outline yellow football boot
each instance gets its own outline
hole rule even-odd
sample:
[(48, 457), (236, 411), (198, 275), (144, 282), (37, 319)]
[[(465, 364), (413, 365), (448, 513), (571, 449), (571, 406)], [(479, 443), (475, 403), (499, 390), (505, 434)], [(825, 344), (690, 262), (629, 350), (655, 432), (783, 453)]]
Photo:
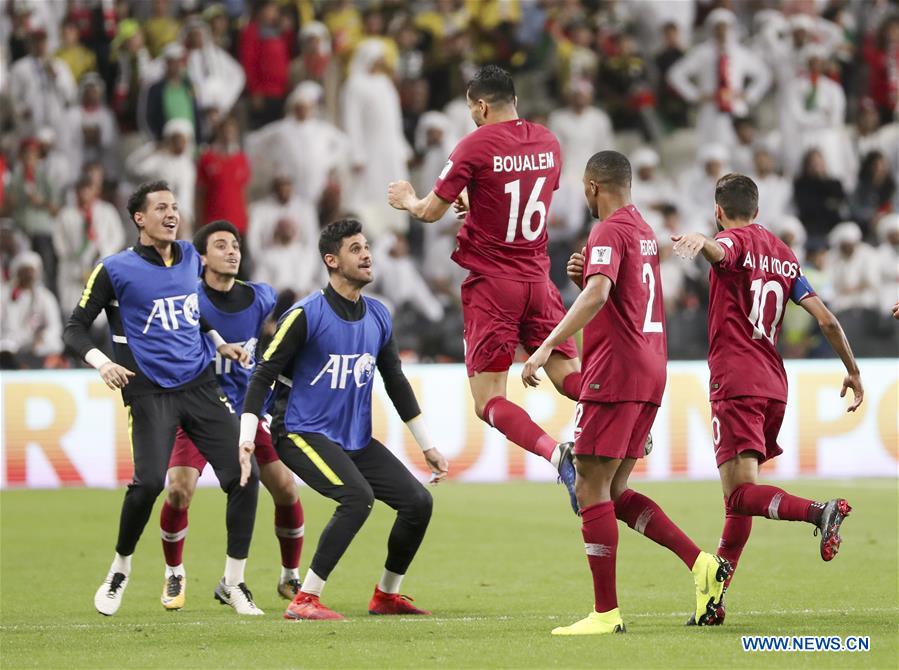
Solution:
[(552, 630), (552, 635), (572, 636), (577, 635), (598, 635), (627, 632), (620, 615), (619, 609), (616, 608), (607, 612), (601, 613), (593, 611), (587, 617), (568, 626), (558, 627)]

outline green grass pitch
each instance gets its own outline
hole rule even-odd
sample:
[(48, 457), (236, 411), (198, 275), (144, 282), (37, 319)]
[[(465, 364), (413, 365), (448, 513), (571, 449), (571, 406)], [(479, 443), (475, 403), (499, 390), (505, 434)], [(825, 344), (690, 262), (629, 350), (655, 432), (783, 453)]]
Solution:
[[(855, 509), (844, 527), (843, 549), (833, 563), (822, 563), (810, 525), (757, 519), (729, 597), (727, 622), (722, 628), (684, 628), (694, 595), (690, 574), (675, 556), (621, 525), (618, 558), (619, 604), (629, 631), (626, 635), (578, 638), (552, 638), (549, 630), (587, 615), (593, 603), (578, 521), (570, 512), (563, 487), (550, 484), (442, 485), (435, 490), (435, 513), (430, 531), (403, 587), (421, 606), (435, 611), (431, 618), (384, 618), (367, 616), (367, 603), (382, 568), (391, 511), (380, 503), (327, 584), (323, 601), (349, 618), (346, 622), (287, 622), (280, 617), (285, 605), (275, 592), (279, 564), (269, 496), (263, 492), (247, 578), (265, 617), (241, 619), (212, 599), (212, 589), (222, 573), (224, 545), (224, 496), (217, 490), (199, 490), (192, 509), (185, 558), (188, 578), (187, 607), (171, 614), (159, 606), (163, 566), (155, 512), (138, 548), (124, 604), (117, 617), (103, 618), (93, 610), (92, 597), (110, 562), (122, 491), (72, 490), (3, 492), (0, 531), (0, 665), (4, 668), (498, 668), (599, 667), (629, 668), (732, 667), (897, 668), (897, 484), (895, 479), (857, 481), (798, 481), (784, 485), (791, 491), (811, 498), (847, 497)], [(721, 526), (721, 496), (717, 483), (670, 482), (635, 485), (656, 500), (704, 549), (715, 549)], [(743, 653), (739, 637), (746, 634), (872, 636), (869, 653)], [(334, 504), (303, 488), (307, 539), (301, 567), (303, 573)]]

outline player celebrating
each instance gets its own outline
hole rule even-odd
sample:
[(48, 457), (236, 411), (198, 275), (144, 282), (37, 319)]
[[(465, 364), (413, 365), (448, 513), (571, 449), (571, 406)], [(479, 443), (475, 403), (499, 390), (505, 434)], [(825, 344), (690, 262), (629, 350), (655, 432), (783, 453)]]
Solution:
[[(119, 609), (131, 569), (132, 555), (158, 496), (164, 487), (166, 470), (177, 428), (182, 427), (214, 469), (227, 498), (226, 522), (228, 539), (223, 591), (225, 601), (241, 614), (260, 615), (244, 582), (244, 569), (254, 526), (258, 489), (258, 469), (250, 463), (241, 463), (232, 441), (239, 431), (236, 414), (218, 385), (210, 361), (210, 351), (200, 332), (206, 329), (221, 356), (244, 363), (250, 359), (243, 348), (227, 343), (200, 317), (196, 284), (201, 271), (201, 260), (191, 243), (175, 240), (180, 220), (177, 203), (169, 186), (161, 181), (142, 184), (128, 200), (128, 211), (140, 234), (137, 245), (101, 260), (90, 275), (80, 301), (70, 317), (64, 335), (65, 343), (98, 370), (108, 387), (121, 390), (128, 413), (128, 425), (134, 464), (134, 476), (123, 501), (115, 557), (107, 577), (95, 594), (94, 605), (101, 614), (112, 615)], [(116, 362), (110, 360), (90, 341), (89, 327), (104, 308), (109, 321)]]
[[(478, 129), (462, 139), (453, 151), (433, 190), (420, 200), (406, 180), (389, 184), (388, 201), (393, 207), (409, 211), (414, 217), (427, 222), (438, 221), (455, 201), (459, 203), (457, 211), (469, 210), (459, 234), (453, 260), (471, 272), (461, 286), (467, 371), (477, 416), (502, 432), (510, 441), (552, 462), (569, 491), (572, 507), (578, 513), (574, 490), (574, 469), (567, 455), (572, 443), (560, 444), (544, 432), (523, 409), (505, 398), (508, 372), (518, 344), (533, 352), (565, 312), (558, 291), (549, 278), (550, 260), (547, 253), (546, 219), (554, 190), (558, 189), (561, 161), (559, 142), (547, 128), (518, 118), (514, 85), (508, 72), (491, 64), (480, 69), (468, 86), (467, 103)], [(560, 341), (547, 362), (546, 371), (559, 392), (576, 400), (581, 385), (580, 364), (573, 339)], [(464, 203), (463, 190), (467, 189), (469, 204)]]
[(521, 378), (526, 385), (535, 386), (540, 382), (536, 372), (549, 360), (553, 348), (583, 328), (584, 332), (584, 379), (577, 408), (574, 453), (576, 457), (576, 490), (583, 523), (582, 531), (594, 585), (595, 609), (588, 617), (569, 626), (553, 629), (553, 635), (585, 635), (624, 632), (625, 628), (618, 608), (615, 583), (618, 536), (616, 518), (675, 553), (691, 569), (696, 589), (695, 617), (702, 617), (718, 605), (730, 567), (725, 560), (700, 550), (653, 500), (628, 488), (628, 478), (637, 460), (644, 456), (645, 442), (660, 404), (666, 382), (667, 350), (657, 240), (630, 199), (631, 167), (626, 157), (612, 150), (595, 154), (587, 163), (584, 179), (585, 194), (592, 216), (601, 220), (591, 230), (582, 277), (572, 277), (584, 289), (566, 315), (524, 365)]
[[(204, 318), (226, 341), (238, 344), (254, 356), (258, 334), (276, 302), (275, 290), (265, 284), (247, 283), (236, 280), (241, 261), (240, 238), (237, 229), (229, 221), (219, 220), (202, 227), (194, 237), (194, 246), (199, 253), (205, 269), (199, 293), (199, 309)], [(188, 508), (206, 461), (186, 433), (179, 428), (169, 463), (167, 496), (160, 515), (162, 542), (166, 562), (165, 579), (161, 601), (166, 610), (175, 610), (184, 607), (186, 578), (182, 561), (183, 549), (188, 526)], [(271, 493), (275, 506), (275, 533), (280, 544), (282, 567), (277, 593), (290, 601), (300, 589), (298, 568), (303, 540), (303, 512), (292, 473), (279, 460), (272, 445), (267, 421), (261, 421), (254, 441), (260, 480)], [(231, 361), (217, 354), (215, 364), (217, 378), (233, 409), (240, 413), (253, 365), (233, 365)], [(219, 591), (224, 588), (220, 583), (216, 589), (216, 598), (225, 601)]]
[(362, 296), (362, 288), (373, 280), (371, 254), (360, 223), (349, 218), (329, 224), (322, 232), (318, 246), (329, 273), (329, 286), (296, 303), (282, 316), (276, 333), (252, 376), (241, 416), (240, 450), (244, 459), (253, 451), (258, 419), (269, 386), (278, 379), (272, 428), (277, 452), (283, 462), (312, 488), (340, 504), (323, 531), (301, 589), (284, 614), (287, 619), (340, 619), (344, 618), (320, 603), (320, 595), (330, 574), (369, 515), (375, 499), (383, 501), (398, 512), (390, 534), (384, 571), (368, 607), (371, 614), (428, 614), (399, 594), (400, 584), (425, 535), (433, 508), (430, 494), (384, 445), (371, 436), (371, 396), (375, 366), (380, 371), (388, 396), (417, 441), (437, 482), (447, 475), (447, 461), (430, 443), (415, 395), (402, 370), (388, 310), (377, 300)]
[[(725, 521), (720, 543), (720, 553), (735, 569), (750, 533), (753, 516), (811, 523), (821, 535), (820, 556), (827, 562), (835, 556), (840, 546), (840, 525), (852, 507), (841, 497), (824, 503), (799, 498), (775, 486), (757, 484), (760, 464), (783, 453), (777, 442), (787, 401), (787, 380), (781, 356), (776, 346), (788, 297), (814, 317), (847, 370), (841, 392), (842, 398), (850, 388), (855, 396), (847, 411), (855, 411), (863, 400), (863, 389), (857, 364), (839, 322), (814, 293), (790, 248), (764, 227), (752, 222), (758, 213), (758, 190), (755, 183), (745, 175), (727, 174), (716, 183), (715, 212), (719, 232), (713, 240), (699, 233), (673, 237), (675, 253), (692, 260), (700, 252), (710, 262), (709, 343), (710, 392), (714, 449), (725, 498)], [(700, 625), (722, 624), (725, 614), (723, 602), (707, 617), (688, 621)]]

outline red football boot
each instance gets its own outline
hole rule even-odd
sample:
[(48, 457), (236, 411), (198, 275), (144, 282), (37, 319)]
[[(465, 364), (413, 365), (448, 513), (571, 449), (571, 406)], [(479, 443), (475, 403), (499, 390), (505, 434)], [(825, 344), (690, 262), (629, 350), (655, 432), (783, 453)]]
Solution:
[(416, 607), (411, 604), (413, 600), (411, 597), (403, 595), (386, 593), (382, 591), (377, 585), (369, 605), (369, 614), (374, 615), (431, 615), (430, 611), (423, 610)]
[(345, 617), (323, 605), (318, 596), (300, 591), (292, 601), (284, 613), (284, 618), (294, 620), (343, 620)]

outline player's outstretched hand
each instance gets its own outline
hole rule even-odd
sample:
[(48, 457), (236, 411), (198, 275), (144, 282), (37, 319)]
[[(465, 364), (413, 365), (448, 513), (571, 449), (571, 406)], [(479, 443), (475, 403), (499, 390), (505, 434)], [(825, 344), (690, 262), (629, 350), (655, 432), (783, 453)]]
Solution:
[(402, 210), (407, 209), (407, 204), (414, 196), (414, 190), (411, 184), (407, 181), (402, 180), (388, 183), (388, 203), (394, 208)]
[(446, 479), (448, 472), (448, 463), (446, 459), (436, 447), (423, 452), (424, 457), (431, 472), (432, 476), (428, 483), (435, 485)]
[(683, 235), (673, 235), (670, 239), (674, 242), (673, 249), (674, 253), (679, 256), (688, 260), (693, 260), (702, 250), (706, 240), (705, 236), (700, 233), (690, 233)]
[(583, 288), (583, 276), (585, 257), (585, 249), (580, 252), (574, 252), (569, 259), (566, 268), (566, 273), (568, 277), (574, 284), (580, 288)]
[(532, 354), (525, 364), (521, 374), (523, 384), (527, 387), (537, 387), (542, 379), (537, 374), (538, 370), (544, 366), (548, 359), (551, 351), (541, 346)]
[(134, 372), (114, 362), (107, 362), (99, 368), (99, 372), (103, 380), (110, 389), (115, 390), (124, 388), (129, 383), (129, 378), (135, 376)]
[(255, 449), (255, 444), (251, 441), (247, 441), (240, 444), (239, 449), (239, 462), (241, 474), (240, 477), (240, 486), (243, 487), (247, 484), (252, 470), (252, 455)]
[(217, 351), (224, 357), (234, 361), (238, 361), (245, 368), (249, 367), (250, 363), (250, 353), (240, 345), (226, 343), (218, 347)]
[(893, 318), (899, 320), (899, 302), (898, 302), (893, 306), (892, 310), (892, 314)]
[(853, 402), (847, 408), (847, 412), (853, 412), (861, 405), (864, 396), (864, 392), (859, 373), (848, 375), (844, 378), (840, 396), (845, 397), (848, 389), (852, 389), (854, 396)]

